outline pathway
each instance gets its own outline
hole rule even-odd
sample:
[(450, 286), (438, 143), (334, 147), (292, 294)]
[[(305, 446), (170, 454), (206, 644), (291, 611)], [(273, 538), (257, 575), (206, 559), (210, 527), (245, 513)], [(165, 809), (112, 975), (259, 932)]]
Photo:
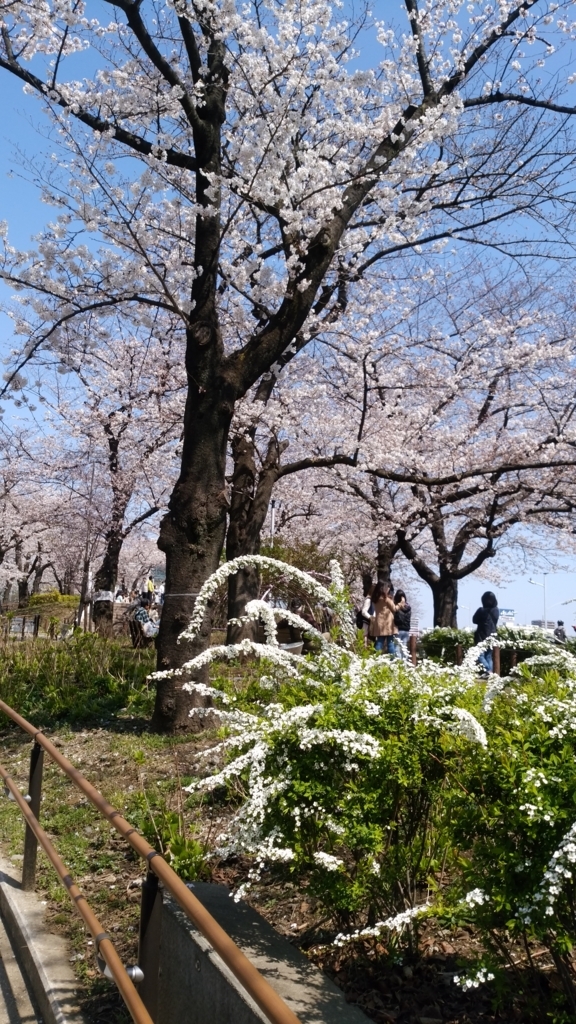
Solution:
[(2, 921), (0, 920), (0, 1024), (37, 1024), (41, 1019), (34, 1007), (25, 981)]

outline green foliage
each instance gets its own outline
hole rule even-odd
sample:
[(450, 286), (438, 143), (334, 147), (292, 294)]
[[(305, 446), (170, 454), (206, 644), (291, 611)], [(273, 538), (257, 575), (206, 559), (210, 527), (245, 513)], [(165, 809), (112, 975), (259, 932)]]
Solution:
[[(319, 655), (289, 662), (276, 648), (260, 664), (260, 676), (251, 671), (243, 693), (223, 674), (214, 693), (226, 732), (221, 750), (229, 759), (224, 768), (189, 787), (226, 792), (235, 812), (223, 841), (228, 853), (252, 856), (253, 866), (241, 893), (258, 880), (264, 867), (297, 884), (345, 934), (336, 936), (336, 944), (385, 939), (388, 949), (416, 942), (418, 915), (436, 916), (448, 924), (472, 923), (484, 939), (485, 951), (476, 962), (466, 965), (458, 981), (466, 990), (491, 982), (503, 993), (510, 965), (534, 968), (531, 950), (547, 950), (557, 968), (566, 1002), (557, 993), (554, 1019), (559, 1020), (576, 998), (572, 960), (576, 937), (576, 657), (541, 630), (502, 627), (496, 637), (509, 677), (480, 680), (471, 632), (437, 629), (423, 641), (430, 657), (415, 668), (401, 661), (323, 643)], [(431, 659), (455, 660), (457, 643), (463, 646), (464, 663), (457, 668)]]
[(55, 590), (30, 595), (28, 603), (29, 607), (34, 608), (40, 608), (45, 605), (58, 604), (70, 607), (77, 607), (79, 604), (79, 595), (64, 595)]
[(143, 789), (133, 794), (127, 805), (127, 813), (131, 822), (144, 835), (148, 842), (164, 856), (178, 875), (185, 881), (210, 880), (210, 870), (207, 858), (207, 846), (196, 838), (190, 825), (186, 825), (179, 791), (177, 808), (173, 809), (165, 795), (160, 791), (150, 792)]
[(437, 874), (443, 876), (453, 862), (451, 831), (453, 788), (450, 780), (460, 776), (471, 738), (482, 741), (482, 732), (472, 713), (480, 707), (482, 689), (477, 680), (455, 680), (449, 669), (439, 674), (429, 665), (416, 687), (412, 668), (370, 655), (355, 656), (335, 647), (332, 665), (326, 656), (304, 662), (298, 679), (279, 677), (276, 687), (266, 675), (257, 684), (253, 679), (244, 695), (228, 692), (227, 701), (236, 709), (223, 714), (230, 727), (238, 730), (237, 742), (229, 737), (225, 743), (239, 755), (222, 773), (205, 781), (206, 789), (232, 783), (238, 793), (238, 781), (248, 798), (229, 829), (230, 850), (254, 854), (257, 860), (279, 865), (316, 899), (342, 928), (358, 927), (424, 902)]
[(330, 573), (330, 563), (334, 556), (333, 552), (320, 550), (315, 542), (301, 542), (295, 541), (289, 544), (285, 538), (275, 538), (274, 543), (263, 544), (260, 554), (280, 560), (303, 571), (321, 574), (328, 577)]
[(457, 647), (460, 646), (464, 655), (474, 644), (474, 635), (471, 630), (457, 629), (446, 627), (437, 627), (424, 633), (420, 639), (420, 645), (425, 657), (443, 664), (457, 664)]
[(153, 653), (148, 650), (136, 651), (122, 643), (101, 638), (94, 634), (85, 634), (78, 630), (64, 640), (39, 639), (16, 643), (8, 642), (0, 647), (0, 697), (18, 712), (40, 725), (61, 721), (81, 723), (105, 719), (126, 710), (133, 714), (149, 714), (153, 695), (146, 682), (146, 677), (153, 669)]
[(521, 665), (519, 676), (496, 696), (486, 721), (488, 745), (485, 750), (476, 749), (463, 767), (462, 788), (455, 796), (454, 839), (468, 854), (462, 863), (462, 889), (481, 890), (486, 899), (473, 905), (474, 920), (494, 942), (498, 933), (535, 939), (562, 955), (576, 945), (576, 890), (571, 869), (576, 860), (576, 787), (575, 680), (559, 667)]

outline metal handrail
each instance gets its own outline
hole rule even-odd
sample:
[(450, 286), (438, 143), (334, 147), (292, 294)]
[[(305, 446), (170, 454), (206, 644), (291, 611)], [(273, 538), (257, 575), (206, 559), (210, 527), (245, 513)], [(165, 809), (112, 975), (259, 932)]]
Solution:
[(0, 764), (0, 776), (8, 790), (12, 795), (26, 821), (54, 867), (67, 891), (77, 911), (84, 921), (95, 942), (97, 955), (101, 956), (108, 968), (133, 1019), (136, 1024), (153, 1024), (152, 1019), (143, 1003), (112, 942), (87, 902), (86, 898), (75, 882), (15, 783)]
[(146, 862), (149, 868), (172, 895), (186, 915), (209, 942), (243, 987), (273, 1024), (301, 1024), (299, 1019), (190, 890), (163, 858), (137, 831), (68, 760), (43, 733), (7, 705), (4, 701), (0, 700), (0, 709), (34, 739), (62, 769), (75, 785)]

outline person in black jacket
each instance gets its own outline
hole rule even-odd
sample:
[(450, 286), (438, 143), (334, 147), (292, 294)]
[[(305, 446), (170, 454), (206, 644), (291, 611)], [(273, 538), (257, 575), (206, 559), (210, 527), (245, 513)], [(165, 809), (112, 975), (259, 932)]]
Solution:
[[(496, 597), (492, 592), (488, 591), (481, 596), (482, 606), (474, 613), (473, 622), (477, 627), (475, 632), (474, 639), (475, 645), (483, 641), (496, 632), (499, 615), (499, 611)], [(488, 649), (480, 654), (478, 661), (489, 674), (493, 671), (493, 659), (492, 650)]]
[[(408, 643), (410, 634), (411, 618), (411, 607), (406, 598), (405, 592), (400, 589), (397, 590), (394, 598), (395, 608), (394, 621), (398, 631), (398, 637), (406, 647)], [(397, 645), (399, 657), (405, 657), (405, 652), (403, 646)]]

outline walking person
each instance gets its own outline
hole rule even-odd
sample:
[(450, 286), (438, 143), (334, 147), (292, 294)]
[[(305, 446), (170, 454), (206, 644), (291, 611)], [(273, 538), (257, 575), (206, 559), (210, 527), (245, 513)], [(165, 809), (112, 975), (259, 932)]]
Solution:
[(400, 589), (396, 591), (394, 598), (395, 607), (394, 622), (398, 630), (398, 638), (403, 644), (397, 644), (397, 649), (400, 657), (405, 658), (410, 635), (411, 617), (411, 607), (406, 598), (405, 592)]
[(563, 643), (566, 641), (566, 634), (564, 626), (564, 622), (558, 619), (556, 628), (554, 630), (554, 637), (558, 642)]
[[(477, 626), (474, 636), (474, 644), (479, 644), (490, 636), (496, 633), (499, 614), (497, 599), (493, 592), (488, 591), (483, 594), (481, 599), (482, 603), (481, 607), (474, 613), (473, 622)], [(489, 649), (482, 652), (478, 658), (478, 663), (482, 665), (487, 674), (493, 672), (493, 651)]]
[(394, 640), (399, 632), (394, 622), (395, 606), (393, 598), (394, 590), (391, 583), (379, 579), (371, 594), (367, 596), (363, 608), (363, 613), (368, 612), (371, 603), (374, 610), (370, 618), (369, 632), (375, 643), (375, 650), (386, 653), (395, 658), (397, 653)]

